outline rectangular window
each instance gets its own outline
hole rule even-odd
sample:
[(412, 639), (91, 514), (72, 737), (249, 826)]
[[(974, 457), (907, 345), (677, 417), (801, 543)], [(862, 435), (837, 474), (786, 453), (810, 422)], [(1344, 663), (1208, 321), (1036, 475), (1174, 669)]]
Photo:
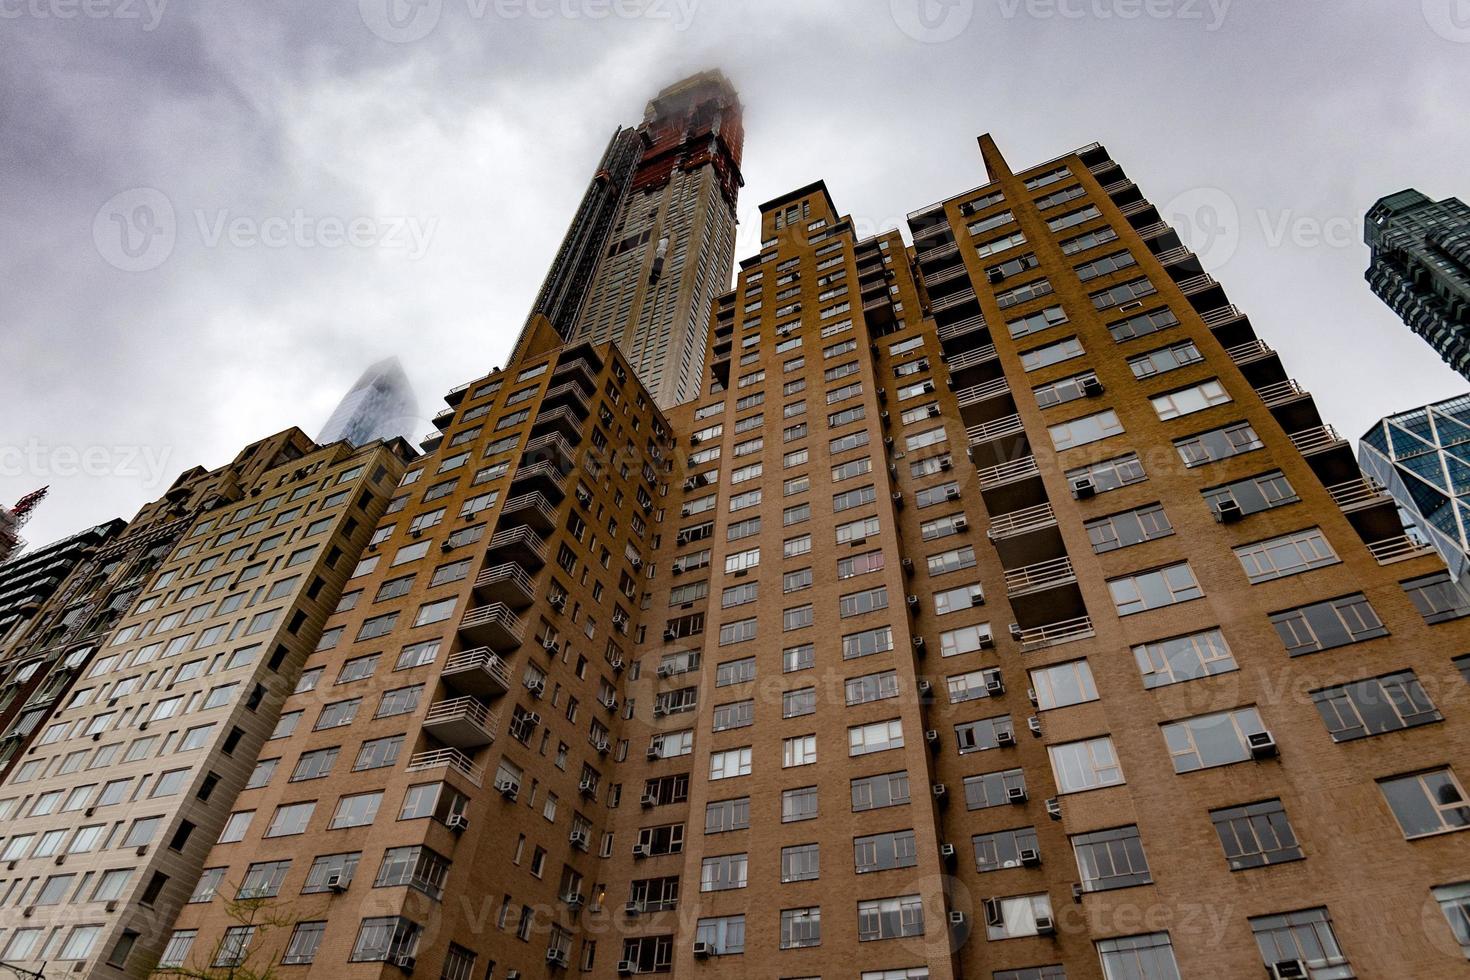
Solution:
[(865, 777), (850, 779), (852, 811), (858, 812), (908, 804), (910, 800), (909, 778), (906, 770)]
[(821, 911), (819, 906), (782, 910), (780, 921), (780, 949), (791, 949), (815, 947), (821, 945), (821, 932), (820, 925)]
[(819, 800), (817, 787), (810, 786), (785, 790), (782, 794), (782, 823), (797, 822), (818, 818)]
[(782, 847), (781, 852), (781, 882), (786, 883), (819, 879), (820, 873), (820, 862), (819, 845), (814, 843)]
[(854, 757), (904, 747), (904, 735), (901, 721), (895, 718), (889, 720), (848, 727), (849, 756)]
[(1087, 444), (1121, 434), (1125, 431), (1115, 411), (1109, 409), (1102, 412), (1049, 426), (1048, 430), (1055, 447), (1059, 451)]
[(1152, 880), (1136, 825), (1072, 836), (1071, 840), (1084, 891), (1090, 892), (1149, 884)]
[(1023, 369), (1028, 372), (1078, 357), (1083, 356), (1085, 352), (1081, 342), (1074, 336), (1054, 343), (1022, 352), (1021, 359)]
[(1132, 649), (1146, 688), (1154, 688), (1235, 670), (1237, 666), (1228, 644), (1218, 628), (1193, 634), (1141, 644)]
[(1203, 593), (1188, 563), (1182, 563), (1129, 576), (1108, 580), (1108, 586), (1119, 615), (1124, 616), (1200, 598)]
[(1355, 976), (1335, 937), (1326, 908), (1315, 908), (1281, 914), (1252, 917), (1249, 921), (1264, 963), (1269, 967), (1287, 961), (1299, 960), (1306, 964), (1311, 978), (1350, 978)]
[(1408, 775), (1382, 779), (1377, 782), (1407, 839), (1463, 829), (1470, 825), (1470, 806), (1466, 802), (1464, 790), (1450, 768), (1441, 768)]
[(1160, 725), (1177, 774), (1246, 761), (1252, 757), (1248, 737), (1266, 731), (1255, 707), (1245, 707), (1196, 716)]
[(1037, 706), (1041, 711), (1098, 700), (1098, 695), (1091, 670), (1086, 658), (1074, 661), (1030, 670), (1030, 679)]
[(1448, 572), (1442, 571), (1424, 577), (1400, 583), (1403, 589), (1428, 624), (1441, 623), (1470, 614), (1470, 599), (1452, 580)]
[(1181, 980), (1168, 932), (1146, 934), (1098, 940), (1095, 944), (1103, 969), (1104, 980)]
[(1443, 717), (1428, 696), (1412, 670), (1404, 670), (1377, 677), (1313, 691), (1311, 696), (1334, 742), (1349, 741), (1440, 721)]
[(1159, 308), (1107, 325), (1110, 333), (1116, 342), (1121, 343), (1177, 326), (1179, 321), (1176, 315), (1169, 308)]
[(976, 835), (971, 838), (977, 872), (987, 872), (1022, 867), (1027, 863), (1023, 860), (1022, 851), (1030, 851), (1039, 858), (1039, 844), (1035, 829), (1030, 827)]
[(858, 941), (873, 941), (920, 935), (924, 935), (924, 910), (921, 896), (917, 894), (858, 902)]
[(1270, 618), (1289, 654), (1295, 656), (1316, 652), (1388, 635), (1388, 631), (1365, 596), (1360, 593), (1321, 602), (1274, 614)]
[(1222, 846), (1229, 868), (1234, 871), (1302, 859), (1304, 855), (1279, 798), (1256, 803), (1210, 811), (1210, 816)]
[(1240, 422), (1221, 428), (1174, 440), (1176, 450), (1186, 466), (1191, 467), (1202, 465), (1263, 448), (1264, 444), (1248, 422)]
[(1099, 554), (1142, 543), (1174, 534), (1173, 528), (1161, 504), (1156, 503), (1141, 508), (1088, 521), (1084, 525), (1095, 553)]
[(860, 874), (917, 866), (917, 851), (914, 831), (910, 829), (854, 838), (853, 844), (855, 873)]
[(1058, 792), (1064, 794), (1123, 784), (1125, 780), (1110, 736), (1095, 738), (1048, 747)]
[(1292, 503), (1299, 499), (1290, 483), (1281, 471), (1276, 470), (1249, 478), (1202, 490), (1202, 495), (1213, 513), (1222, 503), (1233, 502), (1244, 516)]
[(1237, 547), (1233, 549), (1249, 580), (1253, 584), (1286, 577), (1310, 570), (1336, 564), (1340, 561), (1320, 528), (1314, 527), (1263, 541)]
[(1162, 374), (1203, 361), (1203, 356), (1193, 341), (1186, 341), (1128, 358), (1127, 362), (1134, 376), (1140, 380)]

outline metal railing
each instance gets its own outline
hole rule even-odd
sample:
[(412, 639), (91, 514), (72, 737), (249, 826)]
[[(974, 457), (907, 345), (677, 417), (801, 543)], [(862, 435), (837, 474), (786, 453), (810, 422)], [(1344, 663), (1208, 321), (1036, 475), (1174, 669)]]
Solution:
[(512, 546), (522, 546), (542, 560), (546, 558), (547, 550), (545, 542), (531, 529), (523, 527), (499, 531), (492, 536), (487, 546), (487, 551)]
[(1211, 276), (1206, 273), (1186, 278), (1177, 282), (1176, 285), (1183, 294), (1192, 295), (1202, 292), (1216, 285), (1217, 281)]
[(977, 470), (977, 481), (982, 490), (992, 488), (1039, 475), (1040, 471), (1034, 456), (1028, 456), (1021, 459), (1006, 462)]
[(1289, 437), (1298, 451), (1304, 455), (1324, 451), (1344, 442), (1343, 439), (1331, 425), (1323, 425), (1291, 433)]
[(1109, 195), (1113, 195), (1132, 188), (1136, 186), (1134, 182), (1126, 178), (1103, 186), (1102, 190)]
[(1365, 505), (1391, 500), (1381, 485), (1367, 477), (1361, 477), (1326, 487), (1327, 491), (1334, 501), (1341, 509), (1348, 510), (1357, 509)]
[(1238, 365), (1251, 362), (1275, 353), (1273, 348), (1261, 340), (1257, 339), (1226, 349), (1225, 354)]
[(952, 373), (996, 359), (997, 355), (994, 345), (987, 345), (951, 356), (947, 362), (949, 369)]
[(967, 427), (966, 432), (970, 445), (1010, 435), (1021, 434), (1025, 431), (1019, 414), (1014, 414), (1009, 416), (972, 426)]
[(1305, 397), (1309, 394), (1294, 378), (1257, 388), (1257, 394), (1267, 406), (1273, 407)]
[(993, 518), (986, 535), (992, 540), (1001, 540), (1058, 525), (1053, 506), (1048, 502), (998, 515)]
[(985, 328), (987, 323), (983, 315), (976, 315), (938, 328), (938, 337), (941, 342), (959, 336)]
[(1158, 237), (1173, 231), (1172, 226), (1163, 221), (1159, 221), (1143, 226), (1136, 231), (1142, 238), (1147, 239)]
[(456, 652), (447, 659), (441, 673), (441, 677), (452, 681), (452, 676), (475, 671), (482, 671), (492, 679), (505, 691), (509, 691), (511, 684), (511, 676), (506, 662), (497, 654), (486, 647), (478, 647)]
[(968, 287), (954, 293), (931, 301), (931, 310), (937, 312), (975, 300), (976, 295), (972, 287)]
[(1058, 558), (1036, 563), (1019, 568), (1005, 571), (1005, 582), (1008, 594), (1012, 597), (1049, 589), (1077, 581), (1075, 570), (1069, 556)]
[(520, 618), (504, 603), (497, 602), (469, 610), (460, 621), (459, 628), (465, 630), (496, 626), (501, 628), (519, 643), (524, 638), (524, 627)]
[(529, 598), (535, 596), (535, 585), (529, 574), (516, 562), (506, 562), (482, 570), (476, 577), (474, 584), (476, 588), (485, 588), (502, 583), (509, 583), (515, 586)]
[(408, 773), (439, 768), (447, 768), (463, 776), (476, 786), (483, 786), (484, 769), (473, 763), (470, 758), (458, 749), (445, 748), (417, 753), (410, 757), (407, 767)]
[(1011, 390), (1006, 378), (1000, 377), (991, 381), (961, 389), (955, 393), (958, 404), (962, 406), (974, 404), (987, 399), (1009, 394)]
[(1421, 542), (1406, 535), (1402, 535), (1367, 544), (1368, 549), (1380, 565), (1384, 565), (1435, 553), (1436, 549), (1431, 545)]
[(1213, 328), (1242, 319), (1244, 315), (1233, 303), (1202, 313), (1201, 318), (1206, 325)]
[(549, 523), (554, 524), (556, 520), (556, 511), (550, 504), (545, 496), (538, 491), (534, 491), (509, 498), (502, 507), (501, 512), (502, 520), (514, 513), (532, 511), (540, 515)]
[(916, 258), (921, 264), (932, 259), (941, 257), (952, 252), (958, 254), (958, 242), (952, 241), (945, 244), (927, 249), (917, 253)]
[(1094, 623), (1088, 615), (1028, 629), (1017, 629), (1013, 626), (1013, 635), (1019, 644), (1023, 653), (1095, 636)]
[(1119, 210), (1125, 216), (1132, 216), (1144, 212), (1154, 206), (1148, 200), (1141, 200), (1121, 206)]
[(476, 698), (469, 695), (432, 702), (424, 718), (424, 725), (464, 720), (472, 723), (492, 738), (497, 734), (500, 713), (492, 711)]
[(1176, 262), (1194, 257), (1194, 253), (1187, 247), (1183, 246), (1177, 246), (1155, 254), (1156, 261), (1165, 266), (1174, 264)]

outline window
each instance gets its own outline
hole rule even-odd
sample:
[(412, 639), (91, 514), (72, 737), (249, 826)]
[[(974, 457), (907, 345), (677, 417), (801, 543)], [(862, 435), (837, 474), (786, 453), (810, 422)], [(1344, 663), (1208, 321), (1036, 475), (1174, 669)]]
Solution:
[(1102, 493), (1147, 480), (1146, 473), (1136, 453), (1130, 452), (1120, 457), (1068, 470), (1065, 475), (1071, 484), (1084, 479), (1091, 481), (1096, 493)]
[(1246, 805), (1213, 810), (1210, 814), (1230, 869), (1234, 871), (1302, 859), (1304, 856), (1279, 798)]
[(157, 965), (161, 968), (181, 966), (185, 963), (197, 935), (197, 930), (175, 930), (171, 935)]
[(1340, 560), (1320, 529), (1314, 527), (1278, 537), (1234, 548), (1234, 552), (1252, 585), (1286, 577), (1317, 568), (1337, 564)]
[[(1099, 382), (1095, 371), (1089, 370), (1077, 374), (1033, 387), (1032, 391), (1039, 407), (1046, 408), (1077, 400), (1088, 396), (1090, 383)], [(1101, 391), (1100, 387), (1092, 390)]]
[(911, 829), (854, 838), (854, 872), (861, 874), (916, 866), (917, 862), (915, 832)]
[[(728, 916), (698, 919), (694, 941), (706, 943), (715, 955), (730, 955), (743, 953), (745, 948), (745, 915)], [(655, 972), (664, 972), (656, 967)]]
[(1141, 644), (1132, 649), (1146, 688), (1159, 687), (1235, 670), (1237, 666), (1227, 642), (1218, 628), (1198, 633)]
[(1278, 470), (1205, 490), (1201, 493), (1213, 513), (1221, 503), (1232, 502), (1238, 506), (1243, 516), (1296, 502), (1299, 498), (1285, 476)]
[(1203, 593), (1188, 563), (1185, 562), (1151, 571), (1109, 580), (1108, 585), (1119, 615), (1125, 616), (1202, 597)]
[[(1067, 322), (1068, 318), (1060, 305), (1054, 305), (1034, 312), (1015, 320), (1008, 321), (1006, 325), (1012, 339), (1018, 339)], [(1051, 292), (1051, 285), (1045, 280), (1039, 280), (996, 295), (997, 302), (1004, 309), (1023, 301)], [(1043, 290), (1037, 292), (1037, 286), (1045, 286)], [(1010, 297), (1010, 302), (1003, 301), (1003, 297)]]
[(351, 883), (361, 855), (357, 852), (337, 854), (318, 856), (309, 868), (302, 890), (303, 894), (321, 893), (331, 891), (327, 879), (336, 875), (344, 886)]
[(780, 949), (789, 949), (815, 947), (821, 945), (821, 934), (820, 923), (821, 911), (819, 906), (782, 910), (780, 920)]
[(1115, 411), (1110, 409), (1102, 412), (1050, 426), (1048, 430), (1054, 443), (1055, 448), (1059, 451), (1084, 445), (1123, 433), (1124, 429)]
[(1307, 966), (1312, 980), (1331, 980), (1356, 976), (1338, 944), (1326, 909), (1319, 907), (1289, 913), (1251, 917), (1249, 921), (1264, 963), (1269, 967), (1284, 961), (1300, 960)]
[(757, 622), (755, 618), (747, 619), (721, 625), (719, 631), (719, 644), (723, 646), (748, 641), (755, 639)]
[(934, 606), (937, 615), (944, 615), (977, 607), (984, 604), (983, 590), (979, 582), (934, 592)]
[(710, 759), (710, 780), (716, 780), (747, 775), (752, 772), (752, 747), (745, 747), (712, 753)]
[[(845, 705), (852, 706), (897, 697), (899, 693), (897, 671), (889, 670), (847, 679), (844, 683)], [(815, 701), (815, 688), (807, 689), (811, 695), (811, 701), (814, 711)]]
[(249, 865), (242, 879), (236, 898), (242, 899), (274, 897), (279, 894), (281, 884), (291, 864), (289, 860), (283, 861), (259, 862)]
[[(848, 727), (849, 756), (854, 757), (904, 747), (904, 736), (901, 720), (896, 718), (889, 720)], [(816, 736), (809, 736), (814, 740)]]
[(386, 849), (373, 887), (409, 886), (436, 900), (442, 899), (444, 882), (449, 870), (450, 862), (439, 854), (426, 847), (418, 846), (404, 846)]
[(1470, 960), (1470, 881), (1433, 888), (1431, 894), (1438, 904), (1464, 954)]
[(380, 962), (392, 960), (399, 956), (412, 956), (417, 950), (420, 927), (409, 920), (394, 916), (365, 918), (362, 922), (349, 958), (353, 962)]
[(744, 853), (704, 858), (701, 869), (701, 891), (706, 892), (744, 888), (747, 884), (748, 856)]
[(1193, 341), (1187, 341), (1128, 358), (1127, 362), (1135, 378), (1142, 380), (1202, 361), (1203, 357)]
[(1023, 867), (1021, 852), (1025, 849), (1039, 854), (1039, 845), (1035, 828), (1027, 827), (972, 836), (972, 841), (977, 871), (984, 872)]
[(1470, 614), (1470, 599), (1455, 584), (1446, 570), (1431, 575), (1400, 583), (1403, 589), (1428, 624), (1434, 624), (1451, 620)]
[(1177, 326), (1179, 322), (1176, 315), (1168, 308), (1158, 308), (1108, 325), (1109, 331), (1115, 341), (1121, 343)]
[(1463, 829), (1470, 825), (1470, 804), (1466, 803), (1463, 789), (1450, 769), (1441, 768), (1423, 772), (1379, 780), (1378, 784), (1407, 839)]
[(299, 922), (294, 928), (282, 958), (282, 963), (296, 965), (312, 963), (319, 947), (326, 928), (326, 921)]
[(1071, 839), (1084, 891), (1100, 891), (1150, 883), (1152, 879), (1145, 857), (1137, 827), (1128, 826), (1115, 829), (1077, 835)]
[(784, 790), (782, 794), (782, 822), (798, 822), (816, 818), (818, 814), (819, 800), (817, 787), (811, 786)]
[(1032, 669), (1029, 674), (1038, 709), (1045, 710), (1097, 700), (1098, 695), (1087, 659), (1082, 659), (1047, 667)]
[(754, 700), (747, 700), (715, 706), (713, 714), (713, 730), (717, 732), (752, 725), (754, 718)]
[(1095, 943), (1103, 969), (1104, 980), (1181, 980), (1168, 932), (1155, 933), (1099, 940)]
[(888, 609), (888, 599), (886, 585), (841, 596), (839, 600), (839, 614), (842, 619)]
[(1031, 349), (1021, 353), (1021, 362), (1024, 370), (1029, 372), (1054, 364), (1082, 356), (1085, 352), (1081, 342), (1074, 336), (1047, 345)]
[(226, 929), (211, 965), (218, 967), (237, 967), (243, 965), (249, 953), (249, 948), (256, 931), (256, 926), (233, 926)]
[(383, 792), (378, 791), (345, 796), (339, 800), (328, 829), (335, 829), (368, 825), (372, 823), (381, 804)]
[(1440, 721), (1442, 716), (1426, 693), (1412, 670), (1405, 670), (1339, 686), (1312, 691), (1312, 698), (1334, 742), (1343, 742)]
[(803, 606), (783, 610), (783, 631), (794, 631), (812, 626), (814, 622), (814, 607), (809, 604)]
[(749, 817), (750, 802), (748, 796), (739, 798), (706, 803), (706, 811), (705, 834), (713, 834), (748, 828), (750, 824)]
[(988, 899), (985, 904), (987, 939), (993, 941), (1039, 935), (1037, 920), (1042, 917), (1051, 918), (1052, 911), (1047, 894), (1030, 895)]
[(783, 847), (781, 851), (781, 881), (785, 883), (819, 879), (820, 869), (819, 845), (814, 843)]
[(976, 652), (989, 647), (993, 644), (991, 628), (988, 623), (982, 623), (943, 632), (940, 635), (941, 656), (948, 657)]
[(921, 895), (908, 895), (858, 902), (858, 941), (873, 941), (920, 935), (924, 935), (924, 913)]
[(816, 688), (804, 688), (782, 692), (782, 718), (788, 718), (798, 717), (814, 713), (816, 709)]
[(1255, 707), (1244, 707), (1226, 711), (1196, 716), (1160, 726), (1176, 772), (1182, 774), (1200, 769), (1246, 761), (1251, 758), (1248, 736), (1266, 731)]
[(958, 723), (954, 727), (960, 754), (993, 749), (1003, 744), (1003, 740), (1014, 741), (1014, 732), (1012, 722), (1009, 714), (975, 721)]
[(278, 806), (263, 836), (269, 838), (304, 834), (315, 807), (315, 802), (303, 802)]
[(354, 761), (353, 772), (395, 765), (405, 737), (398, 735), (363, 742)]
[(1110, 736), (1095, 738), (1047, 747), (1059, 792), (1064, 794), (1121, 784), (1125, 782)]
[(1155, 503), (1137, 509), (1092, 520), (1084, 525), (1095, 553), (1099, 554), (1142, 543), (1173, 534), (1173, 528), (1161, 504)]
[(1271, 615), (1271, 620), (1290, 655), (1297, 656), (1388, 635), (1387, 631), (1366, 597), (1360, 593), (1309, 605)]
[(1262, 448), (1264, 444), (1248, 422), (1239, 422), (1231, 425), (1174, 440), (1175, 449), (1187, 467), (1199, 466)]
[(785, 738), (783, 742), (783, 768), (796, 767), (814, 764), (817, 760), (816, 734), (809, 734)]
[(892, 628), (888, 625), (856, 633), (844, 635), (842, 639), (842, 651), (843, 659), (854, 659), (892, 650), (893, 646)]

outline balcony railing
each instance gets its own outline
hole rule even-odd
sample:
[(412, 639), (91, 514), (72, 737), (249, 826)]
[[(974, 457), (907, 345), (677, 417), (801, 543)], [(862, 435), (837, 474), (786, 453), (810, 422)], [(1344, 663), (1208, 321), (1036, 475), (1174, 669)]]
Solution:
[(579, 375), (585, 380), (584, 389), (589, 395), (594, 392), (597, 373), (597, 369), (583, 357), (578, 357), (572, 360), (558, 364), (553, 371), (553, 378), (569, 375), (574, 376)]
[(1309, 396), (1309, 394), (1294, 378), (1257, 388), (1257, 393), (1265, 404), (1269, 407), (1275, 407)]
[(559, 498), (565, 496), (565, 478), (561, 470), (548, 460), (543, 460), (532, 464), (519, 466), (512, 475), (511, 485), (532, 482), (540, 484), (543, 488), (551, 491)]
[(441, 431), (451, 423), (456, 413), (456, 409), (451, 407), (442, 410), (436, 414), (431, 421)]
[(1335, 502), (1342, 510), (1349, 512), (1393, 500), (1381, 485), (1366, 477), (1360, 477), (1325, 488)]
[(483, 697), (491, 697), (505, 694), (510, 690), (511, 680), (508, 666), (502, 658), (487, 647), (478, 647), (457, 652), (447, 659), (441, 673), (441, 678), (457, 690)]
[(474, 697), (464, 696), (432, 703), (426, 715), (423, 724), (424, 729), (446, 744), (463, 749), (476, 749), (492, 743), (498, 731), (499, 713), (492, 711)]
[(1228, 348), (1225, 353), (1238, 365), (1243, 365), (1269, 356), (1275, 353), (1273, 349), (1263, 341), (1258, 339)]
[(1012, 634), (1019, 644), (1022, 652), (1029, 652), (1095, 636), (1094, 624), (1088, 615), (1076, 618), (1027, 629), (1013, 628)]
[[(1118, 166), (1115, 161), (1110, 159), (1089, 166), (1088, 168), (1091, 173), (1095, 175), (1105, 172)], [(1098, 144), (1092, 144), (1095, 148)]]
[(1291, 433), (1289, 436), (1299, 453), (1309, 455), (1330, 449), (1346, 442), (1331, 425), (1323, 425)]
[(1076, 582), (1077, 578), (1075, 570), (1069, 557), (1063, 557), (1036, 563), (1005, 572), (1005, 583), (1009, 597), (1014, 597), (1033, 593)]
[(1103, 186), (1101, 190), (1110, 195), (1115, 195), (1136, 186), (1133, 181), (1125, 178), (1108, 184)]
[(977, 298), (972, 287), (967, 287), (957, 292), (931, 301), (931, 308), (932, 312), (938, 312), (970, 302)]
[(1012, 435), (1021, 434), (1025, 431), (1019, 413), (996, 420), (968, 427), (966, 431), (969, 442), (972, 446), (980, 443)]
[(1124, 216), (1129, 217), (1142, 213), (1153, 207), (1150, 201), (1140, 200), (1122, 206), (1119, 210)]
[(1146, 240), (1162, 236), (1172, 231), (1172, 227), (1163, 221), (1159, 221), (1141, 227), (1137, 231), (1140, 237)]
[(457, 405), (475, 382), (471, 381), (457, 386), (451, 389), (445, 396), (445, 402), (452, 406)]
[(591, 411), (583, 387), (572, 382), (566, 382), (549, 389), (543, 397), (542, 404), (547, 405), (564, 404), (571, 408), (584, 418)]
[(541, 492), (531, 492), (512, 497), (506, 501), (502, 508), (500, 516), (501, 526), (506, 527), (523, 523), (545, 531), (555, 526), (557, 522), (556, 510)]
[(1381, 566), (1418, 557), (1435, 554), (1435, 548), (1431, 545), (1421, 542), (1406, 535), (1402, 535), (1367, 544), (1368, 549)]
[(926, 285), (931, 286), (947, 282), (967, 275), (967, 268), (962, 264), (951, 266), (946, 266), (930, 274), (925, 274), (923, 278)]
[(533, 431), (542, 431), (554, 427), (576, 438), (580, 432), (582, 422), (576, 413), (564, 405), (548, 410), (542, 410), (533, 421)]
[(986, 328), (987, 323), (983, 315), (969, 317), (951, 324), (939, 327), (938, 332), (938, 337), (941, 342), (966, 334)]
[(554, 432), (541, 435), (529, 440), (522, 452), (522, 459), (548, 459), (554, 457), (570, 461), (575, 460), (575, 448), (559, 433)]
[(524, 626), (520, 618), (505, 603), (493, 603), (488, 605), (469, 610), (458, 624), (459, 631), (491, 649), (505, 650), (515, 648), (523, 642)]
[(521, 565), (514, 562), (507, 562), (484, 569), (477, 576), (473, 585), (476, 591), (496, 601), (519, 607), (527, 606), (535, 599), (535, 584)]
[(547, 545), (532, 529), (524, 527), (499, 531), (492, 536), (487, 547), (487, 553), (499, 553), (518, 556), (521, 560), (544, 566), (547, 556)]
[(1217, 285), (1217, 281), (1211, 276), (1206, 273), (1181, 280), (1176, 284), (1182, 293), (1187, 296), (1198, 294)]
[(947, 363), (951, 373), (997, 359), (995, 345), (987, 345), (982, 347), (963, 352), (950, 357)]
[(420, 440), (419, 445), (421, 450), (426, 453), (432, 453), (442, 442), (444, 437), (444, 433), (437, 430), (426, 435)]
[(1224, 306), (1202, 313), (1201, 318), (1206, 325), (1213, 329), (1244, 318), (1244, 314), (1232, 303)]
[(483, 768), (474, 764), (469, 757), (457, 749), (447, 748), (416, 753), (410, 757), (407, 767), (407, 772), (415, 772), (446, 768), (464, 777), (477, 787), (482, 786), (484, 775)]
[(952, 253), (958, 254), (958, 243), (951, 240), (951, 242), (922, 251), (917, 254), (917, 259), (921, 264), (928, 261), (939, 258)]
[(1058, 522), (1050, 502), (997, 515), (992, 519), (987, 534), (992, 541), (996, 541), (1019, 536), (1039, 530), (1056, 526)]
[(1038, 476), (1040, 472), (1034, 456), (1028, 456), (1021, 459), (1006, 462), (977, 470), (977, 481), (982, 490), (991, 489), (1000, 486)]
[(1194, 253), (1188, 248), (1184, 246), (1178, 246), (1164, 250), (1154, 257), (1161, 265), (1168, 266), (1187, 259), (1194, 257)]
[(1009, 394), (1011, 390), (1006, 379), (1002, 377), (981, 384), (972, 386), (956, 391), (956, 398), (960, 406), (975, 404), (988, 399)]

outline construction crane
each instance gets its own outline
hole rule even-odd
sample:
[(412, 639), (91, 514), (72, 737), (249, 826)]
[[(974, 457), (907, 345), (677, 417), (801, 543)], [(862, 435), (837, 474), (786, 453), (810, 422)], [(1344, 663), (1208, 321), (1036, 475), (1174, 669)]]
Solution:
[(7, 509), (0, 505), (0, 562), (6, 561), (20, 550), (24, 545), (24, 541), (19, 536), (19, 530), (31, 517), (35, 508), (49, 493), (49, 485), (33, 491), (20, 498), (14, 507)]

